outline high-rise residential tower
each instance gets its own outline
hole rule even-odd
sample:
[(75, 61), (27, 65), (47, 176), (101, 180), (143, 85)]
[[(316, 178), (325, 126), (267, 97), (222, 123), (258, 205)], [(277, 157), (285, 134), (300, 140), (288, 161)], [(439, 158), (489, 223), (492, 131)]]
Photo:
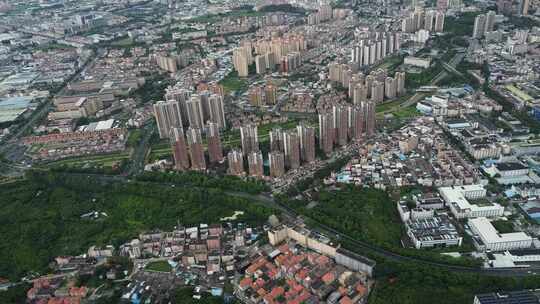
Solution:
[(379, 81), (374, 81), (372, 88), (371, 99), (373, 102), (378, 103), (382, 102), (384, 99), (384, 83)]
[(375, 119), (376, 121), (375, 112), (375, 103), (371, 101), (369, 101), (362, 104), (362, 110), (364, 114), (365, 128), (366, 132), (365, 132), (367, 137), (372, 137), (375, 133)]
[(392, 99), (396, 97), (397, 93), (397, 81), (395, 81), (395, 79), (391, 77), (387, 77), (385, 80), (385, 97), (389, 99)]
[(334, 137), (333, 116), (331, 113), (323, 113), (319, 115), (319, 146), (322, 151), (327, 155), (331, 154), (333, 150)]
[(476, 17), (474, 23), (472, 38), (477, 39), (479, 39), (483, 37), (485, 32), (486, 26), (486, 15), (482, 14), (481, 14), (477, 16)]
[(186, 106), (188, 117), (190, 127), (199, 129), (204, 126), (204, 115), (201, 96), (195, 94), (186, 102)]
[(187, 116), (186, 101), (189, 100), (190, 96), (192, 92), (186, 89), (168, 89), (165, 95), (165, 100), (169, 102), (171, 101), (175, 101), (179, 103), (180, 111), (181, 113), (182, 123), (185, 124), (188, 122)]
[(434, 31), (439, 33), (444, 31), (445, 18), (445, 14), (442, 12), (436, 12), (435, 17), (435, 24)]
[(218, 124), (213, 122), (208, 122), (206, 134), (208, 147), (209, 159), (210, 163), (217, 163), (223, 161), (223, 150), (220, 137), (219, 128)]
[(395, 74), (396, 92), (399, 97), (405, 93), (405, 72), (396, 72)]
[(251, 51), (251, 47), (249, 46), (243, 46), (245, 47), (241, 47), (234, 49), (233, 54), (233, 65), (238, 74), (239, 77), (247, 77), (249, 74), (249, 66), (251, 63), (252, 58)]
[(240, 150), (236, 149), (232, 149), (227, 155), (228, 167), (228, 173), (232, 175), (241, 176), (243, 176), (245, 173), (244, 169), (243, 154)]
[(240, 130), (242, 150), (243, 153), (247, 155), (248, 153), (253, 152), (259, 151), (259, 146), (257, 130), (257, 126), (253, 124), (249, 124), (241, 127)]
[(226, 128), (226, 124), (224, 106), (223, 100), (222, 96), (221, 96), (217, 94), (212, 94), (214, 95), (209, 96), (208, 100), (209, 116), (209, 120), (217, 124), (219, 128), (223, 129)]
[(334, 133), (336, 137), (334, 142), (341, 146), (347, 145), (348, 140), (347, 117), (347, 112), (345, 107), (340, 105), (334, 105), (332, 111), (333, 109), (333, 123)]
[(270, 144), (270, 151), (284, 151), (283, 134), (283, 132), (281, 128), (274, 128), (269, 132)]
[(495, 19), (496, 15), (494, 11), (489, 11), (486, 13), (485, 26), (484, 32), (490, 32), (494, 31), (495, 23)]
[(153, 105), (154, 114), (157, 124), (160, 138), (169, 138), (171, 128), (182, 128), (182, 123), (181, 112), (179, 104), (177, 101), (159, 101)]
[(520, 0), (519, 3), (519, 14), (523, 16), (527, 16), (528, 14), (529, 9), (530, 5), (530, 0)]
[(363, 133), (365, 128), (365, 119), (362, 107), (358, 105), (359, 106), (352, 106), (348, 107), (348, 122), (349, 136), (352, 140), (361, 141), (363, 137)]
[(297, 125), (297, 133), (299, 138), (300, 148), (300, 154), (302, 162), (306, 163), (310, 163), (315, 161), (315, 129), (312, 127), (306, 126), (303, 124)]
[(189, 153), (191, 161), (191, 170), (206, 170), (206, 164), (203, 144), (201, 130), (196, 128), (190, 128), (186, 132), (187, 143), (189, 148)]
[(278, 151), (273, 151), (268, 154), (269, 158), (269, 162), (270, 174), (271, 177), (281, 177), (285, 172), (285, 158), (283, 153)]
[(264, 175), (263, 166), (263, 160), (262, 153), (259, 151), (256, 152), (252, 152), (247, 155), (248, 163), (249, 175), (255, 177), (261, 177)]
[(298, 136), (296, 132), (292, 131), (287, 131), (289, 132), (284, 132), (283, 136), (284, 140), (284, 150), (285, 160), (286, 166), (290, 169), (295, 169), (299, 168), (300, 164), (300, 145)]
[(170, 140), (173, 154), (174, 162), (174, 169), (181, 171), (188, 170), (190, 166), (188, 150), (187, 147), (184, 133), (182, 127), (178, 128), (172, 128), (170, 132)]

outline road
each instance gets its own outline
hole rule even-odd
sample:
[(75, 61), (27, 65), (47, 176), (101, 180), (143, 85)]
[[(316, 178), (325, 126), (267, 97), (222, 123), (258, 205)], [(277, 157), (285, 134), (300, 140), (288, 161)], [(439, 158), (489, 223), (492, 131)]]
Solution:
[(291, 217), (300, 217), (311, 222), (316, 224), (318, 230), (331, 237), (338, 239), (345, 240), (355, 246), (352, 248), (347, 248), (355, 253), (362, 255), (368, 253), (377, 255), (393, 261), (404, 261), (417, 263), (446, 269), (446, 270), (495, 276), (500, 276), (505, 277), (534, 275), (534, 271), (540, 271), (540, 266), (524, 268), (505, 268), (489, 269), (461, 266), (437, 262), (430, 260), (417, 257), (405, 256), (357, 239), (347, 234), (338, 231), (330, 227), (325, 225), (314, 219), (298, 213), (290, 208), (278, 202), (270, 196), (242, 194), (234, 193), (227, 193), (233, 195), (238, 195), (244, 198), (257, 200), (281, 211)]
[(149, 142), (152, 136), (155, 131), (155, 124), (147, 124), (142, 130), (144, 134), (142, 138), (133, 151), (131, 157), (131, 162), (127, 171), (128, 175), (134, 175), (142, 173), (144, 169), (145, 161), (146, 156), (149, 148)]
[(97, 57), (95, 53), (92, 54), (79, 69), (78, 71), (69, 77), (62, 87), (58, 92), (47, 99), (42, 106), (35, 111), (28, 120), (13, 133), (9, 137), (4, 139), (0, 141), (0, 155), (12, 148), (12, 144), (14, 144), (18, 138), (24, 135), (27, 130), (33, 127), (37, 123), (43, 119), (49, 112), (52, 108), (53, 99), (55, 95), (61, 94), (70, 82), (81, 74)]
[[(300, 217), (303, 219), (315, 224), (317, 229), (331, 238), (345, 240), (355, 248), (346, 248), (359, 255), (364, 255), (368, 254), (383, 257), (386, 259), (398, 262), (411, 262), (436, 267), (450, 271), (454, 271), (504, 277), (519, 276), (529, 276), (540, 270), (540, 266), (524, 268), (506, 268), (488, 269), (482, 268), (461, 266), (432, 261), (424, 258), (402, 255), (383, 248), (358, 239), (348, 234), (336, 230), (314, 219), (299, 213), (287, 206), (282, 204), (274, 199), (271, 194), (267, 193), (263, 194), (250, 194), (242, 192), (232, 191), (224, 191), (225, 194), (253, 201), (255, 203), (263, 205), (280, 211), (284, 214), (292, 218)], [(104, 184), (108, 185), (112, 182), (131, 182), (128, 178), (123, 176), (92, 174), (70, 173), (63, 173), (67, 175), (78, 176), (85, 176), (89, 178), (98, 179)], [(176, 187), (189, 187), (184, 185), (170, 183), (152, 182), (143, 182), (157, 186)], [(197, 187), (188, 186), (193, 189)]]
[[(461, 75), (455, 68), (463, 59), (465, 55), (464, 53), (458, 53), (447, 63), (441, 62), (444, 68), (451, 70), (453, 72), (454, 70)], [(417, 92), (410, 99), (405, 102), (400, 104), (399, 107), (406, 108), (420, 101), (425, 97), (425, 93)], [(435, 85), (447, 76), (448, 72), (445, 70), (443, 70), (432, 79), (428, 85), (431, 86)]]

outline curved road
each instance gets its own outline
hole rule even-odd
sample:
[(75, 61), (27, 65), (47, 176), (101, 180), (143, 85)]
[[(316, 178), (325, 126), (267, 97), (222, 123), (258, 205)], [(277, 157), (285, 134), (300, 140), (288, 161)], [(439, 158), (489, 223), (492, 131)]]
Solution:
[(352, 251), (361, 255), (367, 252), (387, 258), (396, 261), (403, 261), (416, 262), (427, 265), (444, 268), (448, 270), (454, 271), (485, 274), (489, 275), (504, 276), (518, 276), (531, 275), (533, 271), (540, 270), (540, 268), (506, 268), (488, 269), (471, 267), (455, 265), (437, 262), (430, 260), (417, 257), (405, 256), (357, 239), (347, 234), (338, 231), (314, 219), (301, 214), (269, 197), (264, 195), (252, 195), (244, 193), (228, 192), (226, 193), (254, 200), (258, 200), (276, 208), (284, 212), (288, 215), (294, 217), (301, 217), (309, 220), (317, 224), (318, 228), (324, 232), (339, 239), (344, 239), (351, 243), (356, 247)]
[[(247, 199), (281, 211), (287, 215), (294, 218), (299, 217), (316, 223), (317, 229), (326, 234), (337, 239), (342, 239), (353, 245), (356, 248), (347, 248), (355, 253), (362, 255), (368, 253), (386, 258), (395, 261), (403, 261), (414, 262), (426, 265), (442, 268), (449, 271), (454, 271), (496, 276), (522, 276), (535, 275), (537, 270), (540, 274), (540, 266), (523, 268), (504, 268), (490, 269), (462, 266), (438, 262), (418, 257), (408, 256), (402, 255), (364, 241), (359, 240), (350, 235), (341, 232), (321, 223), (314, 219), (298, 213), (289, 207), (278, 202), (269, 194), (261, 194), (255, 195), (242, 192), (230, 191), (223, 191), (226, 194)], [(66, 175), (92, 177), (108, 183), (113, 182), (132, 182), (129, 178), (124, 176), (112, 175), (72, 173), (62, 173)], [(140, 182), (170, 187), (173, 186), (182, 187), (183, 185), (171, 183), (142, 181)]]

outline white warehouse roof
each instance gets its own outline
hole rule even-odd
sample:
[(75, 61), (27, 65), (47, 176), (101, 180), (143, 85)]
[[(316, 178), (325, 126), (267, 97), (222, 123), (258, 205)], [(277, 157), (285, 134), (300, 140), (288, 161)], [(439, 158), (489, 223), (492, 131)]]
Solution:
[(479, 218), (469, 219), (469, 225), (473, 225), (479, 233), (483, 241), (490, 244), (495, 243), (511, 242), (528, 241), (532, 242), (532, 238), (524, 232), (519, 232), (500, 234), (486, 217), (480, 217)]

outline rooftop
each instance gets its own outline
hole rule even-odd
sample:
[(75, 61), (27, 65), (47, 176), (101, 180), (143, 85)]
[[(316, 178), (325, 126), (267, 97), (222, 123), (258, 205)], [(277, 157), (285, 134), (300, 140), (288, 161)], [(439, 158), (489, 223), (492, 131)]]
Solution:
[(414, 220), (408, 221), (408, 226), (410, 230), (418, 240), (423, 241), (439, 240), (448, 239), (456, 239), (460, 237), (454, 225), (452, 224), (447, 216), (443, 215), (427, 219)]
[(495, 243), (512, 242), (532, 240), (532, 238), (523, 232), (519, 232), (500, 234), (491, 223), (487, 218), (483, 217), (473, 219), (469, 219), (469, 225), (473, 226), (478, 230), (481, 235), (482, 239), (487, 243)]
[(507, 171), (520, 170), (527, 169), (529, 168), (525, 165), (521, 163), (517, 162), (507, 162), (503, 163), (499, 163), (495, 164), (496, 168), (500, 171)]
[(475, 297), (479, 302), (481, 304), (535, 304), (539, 303), (539, 298), (530, 291), (513, 291), (515, 292), (499, 293), (492, 293), (476, 295)]

